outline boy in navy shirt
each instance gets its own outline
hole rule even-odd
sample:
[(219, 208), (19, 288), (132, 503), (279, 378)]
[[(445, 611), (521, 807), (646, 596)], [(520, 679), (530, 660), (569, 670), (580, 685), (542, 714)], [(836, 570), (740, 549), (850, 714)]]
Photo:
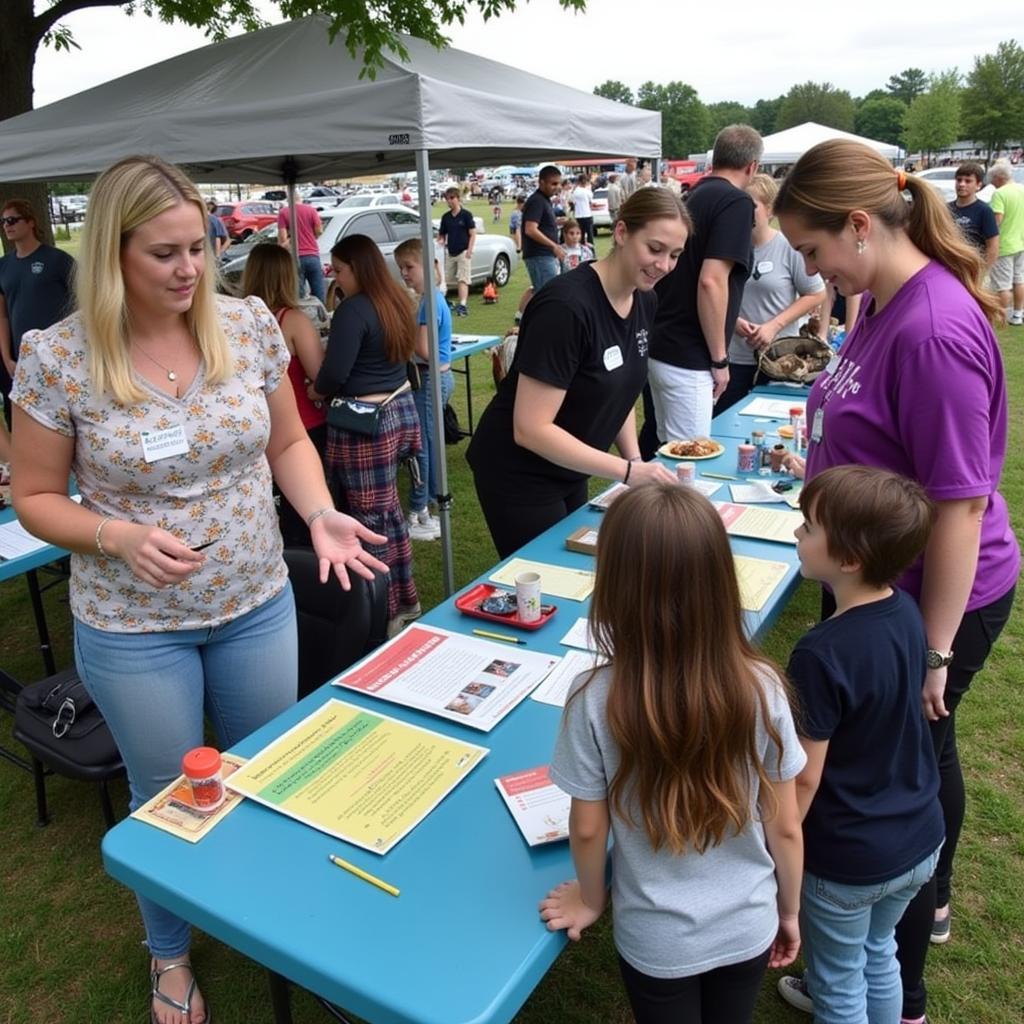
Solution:
[(902, 993), (894, 930), (909, 901), (933, 875), (944, 834), (936, 763), (920, 700), (926, 672), (927, 643), (922, 618), (913, 598), (890, 585), (921, 555), (931, 528), (935, 509), (917, 483), (882, 469), (839, 465), (808, 481), (799, 498), (805, 521), (796, 531), (802, 575), (826, 584), (835, 598), (836, 611), (799, 641), (787, 666), (800, 706), (798, 729), (808, 760), (797, 781), (797, 798), (803, 821), (805, 856), (800, 918), (806, 968), (805, 978), (782, 977), (778, 988), (787, 1002), (814, 1011), (816, 1021), (900, 1021)]
[(985, 259), (986, 266), (991, 268), (999, 254), (999, 228), (989, 204), (976, 197), (984, 182), (984, 169), (977, 162), (968, 162), (958, 166), (955, 177), (956, 199), (948, 203), (952, 216), (968, 241), (978, 249)]

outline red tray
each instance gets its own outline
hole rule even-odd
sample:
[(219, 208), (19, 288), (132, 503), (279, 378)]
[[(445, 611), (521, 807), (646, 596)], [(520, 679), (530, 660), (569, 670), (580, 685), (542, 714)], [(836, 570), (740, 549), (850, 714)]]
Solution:
[(455, 607), (464, 614), (520, 629), (535, 630), (544, 625), (555, 613), (558, 608), (554, 605), (541, 605), (541, 617), (534, 622), (526, 623), (521, 621), (517, 613), (513, 615), (501, 615), (483, 611), (480, 606), (483, 601), (497, 593), (515, 593), (504, 588), (485, 583), (476, 585), (455, 600)]

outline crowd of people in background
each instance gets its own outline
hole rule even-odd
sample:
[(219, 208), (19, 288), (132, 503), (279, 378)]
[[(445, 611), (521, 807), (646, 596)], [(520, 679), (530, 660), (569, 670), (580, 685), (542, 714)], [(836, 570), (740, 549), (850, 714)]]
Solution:
[[(789, 966), (803, 949), (805, 973), (781, 979), (781, 996), (825, 1024), (925, 1024), (927, 948), (951, 936), (954, 858), (965, 815), (955, 711), (1010, 615), (1021, 558), (998, 485), (1007, 442), (1007, 392), (994, 324), (1024, 325), (1024, 190), (997, 161), (990, 205), (977, 198), (986, 170), (973, 161), (958, 167), (954, 202), (855, 141), (824, 142), (804, 154), (781, 182), (759, 172), (763, 142), (753, 127), (733, 124), (716, 137), (712, 171), (686, 194), (630, 157), (604, 181), (614, 244), (597, 258), (592, 177), (542, 166), (534, 191), (517, 197), (507, 225), (531, 283), (519, 302), (516, 354), (465, 451), (487, 527), (502, 559), (585, 503), (591, 476), (630, 485), (601, 527), (590, 629), (608, 665), (574, 682), (550, 774), (573, 799), (570, 835), (577, 876), (542, 899), (541, 918), (575, 939), (604, 912), (607, 838), (614, 835), (612, 921), (625, 989), (637, 1021), (748, 1022), (766, 967)], [(231, 745), (296, 699), (295, 614), (281, 547), (312, 546), (324, 581), (387, 572), (390, 635), (421, 614), (410, 543), (440, 536), (432, 361), (443, 405), (452, 393), (452, 317), (467, 316), (476, 223), (457, 186), (445, 191), (436, 265), (425, 273), (420, 241), (404, 241), (393, 254), (403, 289), (372, 239), (351, 234), (331, 249), (334, 296), (325, 292), (316, 209), (303, 203), (278, 215), (279, 241), (250, 253), (239, 299), (216, 295), (210, 265), (227, 236), (189, 178), (156, 158), (131, 157), (104, 172), (93, 187), (77, 273), (70, 257), (44, 243), (31, 205), (9, 198), (0, 217), (12, 251), (0, 261), (0, 352), (6, 421), (13, 419), (13, 496), (25, 527), (70, 552), (77, 668), (123, 752), (135, 808), (175, 777), (182, 753), (201, 742), (204, 702), (222, 743)], [(797, 545), (803, 576), (821, 584), (822, 619), (796, 646), (784, 673), (747, 641), (728, 538), (714, 507), (651, 457), (664, 441), (708, 437), (713, 416), (752, 390), (759, 355), (814, 314), (821, 338), (836, 315), (847, 335), (807, 397), (807, 455), (789, 454), (787, 468), (804, 481)], [(188, 924), (142, 897), (156, 1024), (201, 1024), (210, 1014), (190, 970)], [(303, 284), (331, 318), (326, 344), (301, 305)], [(451, 309), (441, 281), (457, 288)], [(412, 482), (403, 504), (401, 467)], [(67, 496), (72, 473), (82, 501)]]

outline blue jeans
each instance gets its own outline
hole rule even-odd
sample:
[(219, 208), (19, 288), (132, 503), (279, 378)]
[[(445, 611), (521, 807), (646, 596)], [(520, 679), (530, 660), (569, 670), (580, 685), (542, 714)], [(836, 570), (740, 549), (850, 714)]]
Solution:
[[(115, 633), (75, 622), (75, 659), (79, 675), (104, 716), (127, 768), (133, 811), (180, 775), (183, 754), (203, 743), (204, 708), (224, 749), (233, 745), (295, 702), (297, 694), (297, 636), (294, 602), (290, 585), (259, 607), (223, 625), (211, 628), (143, 633)], [(190, 946), (190, 924), (137, 893), (151, 954), (162, 959), (182, 956)]]
[(554, 255), (544, 255), (542, 256), (525, 257), (524, 261), (531, 284), (535, 292), (540, 290), (543, 285), (559, 275), (560, 270), (558, 261)]
[(900, 1024), (902, 993), (894, 930), (910, 900), (934, 874), (941, 846), (910, 870), (888, 881), (870, 885), (847, 885), (829, 881), (805, 872), (802, 887), (800, 921), (808, 992), (814, 1004), (814, 1024)]
[(303, 282), (308, 283), (310, 291), (321, 303), (325, 303), (326, 289), (322, 263), (320, 255), (305, 255), (299, 257), (299, 290), (301, 295), (303, 291)]
[[(434, 439), (434, 411), (431, 399), (432, 383), (429, 370), (420, 366), (421, 387), (414, 392), (415, 407), (419, 418), (422, 446), (416, 458), (420, 474), (420, 484), (411, 486), (409, 500), (410, 511), (419, 511), (427, 507), (428, 499), (436, 497), (439, 489), (437, 471), (440, 455)], [(450, 369), (440, 374), (443, 409), (454, 389), (454, 375)]]

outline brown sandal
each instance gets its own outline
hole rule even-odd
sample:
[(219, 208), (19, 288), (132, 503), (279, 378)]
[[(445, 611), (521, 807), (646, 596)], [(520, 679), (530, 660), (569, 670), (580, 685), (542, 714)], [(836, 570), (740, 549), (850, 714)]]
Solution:
[[(154, 958), (151, 969), (151, 998), (160, 1002), (185, 1015), (187, 1021), (191, 1024), (191, 1017), (192, 999), (196, 989), (195, 975), (191, 963), (187, 961), (170, 963), (162, 968), (157, 968)], [(158, 990), (161, 977), (172, 970), (185, 968), (189, 970), (192, 975), (191, 981), (185, 995), (184, 1002), (180, 1002)], [(207, 1004), (205, 1014), (205, 1024), (212, 1024), (212, 1014)], [(155, 1012), (150, 1005), (150, 1018), (151, 1024), (158, 1024)]]

